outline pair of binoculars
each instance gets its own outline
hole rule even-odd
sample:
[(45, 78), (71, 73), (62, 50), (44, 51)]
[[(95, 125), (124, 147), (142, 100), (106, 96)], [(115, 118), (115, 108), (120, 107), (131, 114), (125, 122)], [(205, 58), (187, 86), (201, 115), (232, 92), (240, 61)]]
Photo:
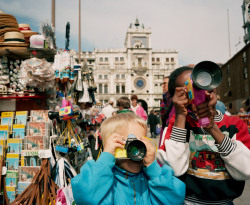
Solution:
[(138, 140), (134, 134), (129, 134), (127, 138), (126, 145), (125, 143), (124, 149), (117, 148), (116, 150), (115, 157), (116, 158), (126, 159), (130, 159), (134, 161), (142, 161), (145, 156), (147, 151), (146, 146), (142, 141)]

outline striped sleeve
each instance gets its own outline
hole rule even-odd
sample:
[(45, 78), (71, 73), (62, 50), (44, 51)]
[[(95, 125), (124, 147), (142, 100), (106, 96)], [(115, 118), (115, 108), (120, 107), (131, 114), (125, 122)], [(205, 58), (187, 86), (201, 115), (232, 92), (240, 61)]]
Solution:
[(172, 132), (170, 138), (170, 139), (175, 141), (178, 142), (186, 143), (187, 130), (185, 129), (180, 128), (173, 126)]
[(236, 144), (235, 142), (231, 140), (228, 136), (225, 135), (225, 136), (221, 144), (220, 145), (216, 144), (217, 147), (222, 156), (228, 156), (231, 152), (235, 150), (237, 145)]

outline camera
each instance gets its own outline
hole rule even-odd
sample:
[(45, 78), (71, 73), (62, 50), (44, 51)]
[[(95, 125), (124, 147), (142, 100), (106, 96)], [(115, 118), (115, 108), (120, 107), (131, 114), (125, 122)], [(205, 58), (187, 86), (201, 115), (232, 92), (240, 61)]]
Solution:
[(133, 161), (141, 161), (145, 157), (147, 149), (146, 150), (146, 146), (142, 141), (138, 140), (134, 134), (129, 134), (127, 138), (126, 145), (125, 143), (124, 149), (116, 148), (115, 158), (126, 158), (130, 159)]
[[(222, 72), (220, 68), (216, 63), (209, 61), (202, 61), (195, 66), (190, 76), (184, 84), (188, 92), (189, 104), (194, 103), (196, 106), (206, 101), (205, 90), (211, 90), (217, 88), (220, 84), (222, 80)], [(198, 120), (200, 125), (206, 127), (209, 123), (209, 119), (206, 117)]]

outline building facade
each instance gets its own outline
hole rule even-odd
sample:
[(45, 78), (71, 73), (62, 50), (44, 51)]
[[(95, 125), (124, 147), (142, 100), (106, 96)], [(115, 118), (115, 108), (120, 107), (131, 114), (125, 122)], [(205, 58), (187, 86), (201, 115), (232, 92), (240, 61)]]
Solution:
[[(82, 54), (83, 58), (87, 59), (88, 67), (93, 70), (95, 82), (96, 82), (97, 88), (96, 98), (103, 103), (108, 102), (111, 98), (114, 102), (122, 96), (126, 96), (130, 98), (131, 95), (136, 94), (139, 100), (146, 109), (158, 109), (162, 98), (162, 89), (161, 84), (163, 80), (164, 76), (168, 76), (172, 71), (178, 67), (178, 52), (175, 50), (153, 50), (151, 43), (151, 28), (144, 28), (144, 24), (140, 25), (140, 24), (137, 18), (135, 24), (130, 24), (129, 28), (127, 29), (124, 48), (118, 49), (95, 49), (94, 52), (87, 52)], [(78, 61), (76, 53), (75, 58)]]
[(247, 111), (250, 107), (250, 78), (249, 80), (250, 74), (250, 45), (249, 43), (245, 46), (236, 54), (221, 67), (223, 75), (223, 79), (221, 84), (217, 89), (222, 101), (223, 101), (228, 108), (229, 112), (233, 114), (237, 114), (242, 106)]

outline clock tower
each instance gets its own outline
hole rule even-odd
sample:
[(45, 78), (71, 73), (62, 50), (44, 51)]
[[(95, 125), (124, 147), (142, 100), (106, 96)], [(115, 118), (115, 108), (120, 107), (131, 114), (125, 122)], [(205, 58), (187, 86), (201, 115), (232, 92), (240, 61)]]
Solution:
[(139, 19), (138, 21), (137, 17), (134, 24), (131, 23), (127, 31), (125, 41), (125, 47), (127, 51), (128, 59), (128, 66), (130, 67), (131, 71), (131, 92), (139, 94), (146, 93), (144, 94), (149, 93), (150, 87), (151, 87), (148, 81), (148, 77), (150, 72), (150, 68), (152, 52), (151, 43), (151, 29), (149, 28), (145, 28), (143, 24), (140, 24)]

